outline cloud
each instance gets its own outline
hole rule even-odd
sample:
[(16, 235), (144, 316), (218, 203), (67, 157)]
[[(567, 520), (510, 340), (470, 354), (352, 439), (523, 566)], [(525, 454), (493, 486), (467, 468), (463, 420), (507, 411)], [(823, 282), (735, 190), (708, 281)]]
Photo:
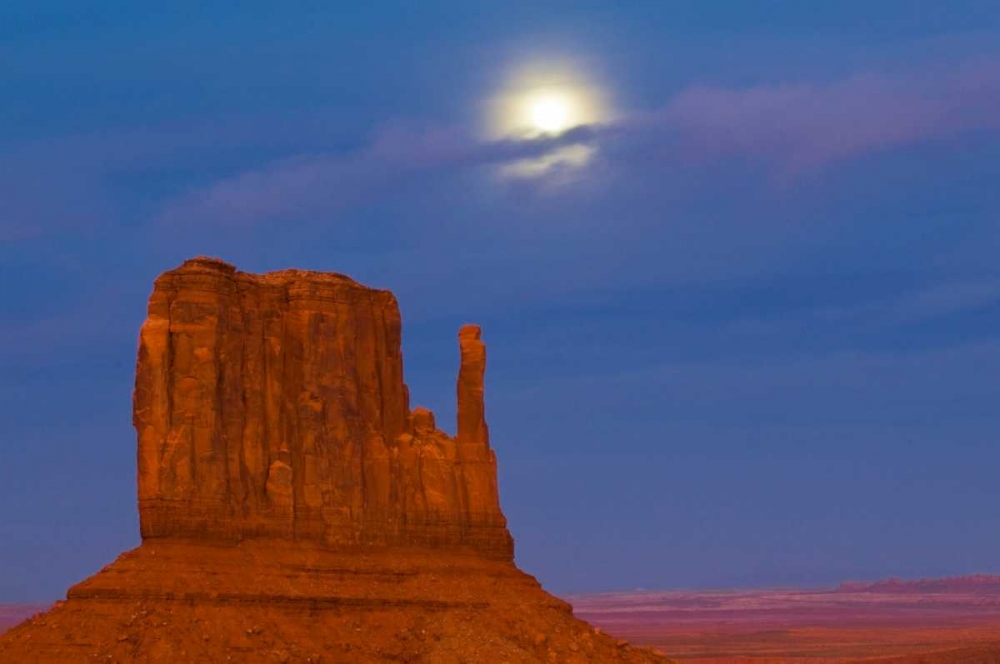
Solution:
[[(744, 158), (763, 163), (779, 181), (788, 182), (805, 171), (879, 151), (955, 136), (967, 131), (1000, 129), (1000, 61), (983, 60), (904, 75), (864, 74), (828, 84), (761, 85), (742, 89), (696, 86), (681, 91), (660, 109), (625, 115), (611, 124), (580, 127), (555, 138), (482, 140), (460, 127), (426, 127), (397, 123), (378, 130), (366, 146), (348, 153), (299, 155), (270, 163), (188, 192), (165, 208), (158, 219), (167, 225), (187, 220), (245, 224), (291, 217), (304, 217), (359, 204), (374, 197), (390, 196), (394, 186), (414, 178), (439, 176), (443, 172), (494, 166), (497, 172), (541, 179), (551, 176), (564, 179), (567, 171), (575, 171), (579, 181), (617, 169), (654, 171), (675, 168), (694, 162), (709, 164)], [(587, 159), (562, 159), (573, 151), (589, 154)]]
[[(146, 196), (155, 197), (160, 186), (176, 195), (163, 184), (187, 178), (204, 178), (204, 172), (223, 173), (245, 168), (247, 154), (299, 150), (308, 145), (326, 146), (333, 131), (328, 120), (319, 111), (287, 114), (283, 116), (246, 114), (217, 118), (173, 121), (150, 127), (140, 125), (10, 143), (0, 155), (0, 245), (17, 243), (60, 234), (88, 234), (99, 228), (112, 229), (124, 216), (147, 206)], [(141, 219), (129, 219), (129, 225), (136, 225)]]
[(376, 197), (390, 197), (394, 187), (421, 175), (459, 169), (506, 164), (543, 157), (587, 139), (591, 133), (588, 128), (580, 128), (560, 136), (482, 142), (459, 127), (416, 127), (402, 122), (381, 128), (365, 148), (344, 154), (301, 155), (277, 161), (255, 170), (250, 170), (189, 192), (166, 207), (156, 219), (162, 224), (197, 222), (250, 224), (272, 220), (330, 212)]
[[(322, 218), (336, 212), (391, 198), (399, 188), (471, 172), (516, 175), (506, 180), (517, 196), (543, 194), (570, 184), (570, 193), (593, 197), (600, 189), (619, 199), (633, 196), (671, 207), (677, 198), (690, 200), (726, 179), (685, 175), (694, 167), (726, 169), (735, 163), (752, 162), (751, 177), (793, 185), (801, 174), (873, 153), (977, 131), (1000, 129), (1000, 59), (983, 58), (952, 65), (928, 66), (918, 72), (861, 74), (835, 82), (759, 85), (743, 88), (697, 85), (681, 90), (660, 108), (621, 115), (611, 124), (581, 127), (555, 138), (484, 140), (469, 128), (396, 122), (379, 129), (362, 145), (340, 133), (328, 110), (281, 117), (261, 115), (129, 129), (53, 139), (9, 151), (0, 162), (0, 192), (7, 203), (0, 212), (0, 242), (12, 243), (63, 230), (107, 225), (138, 207), (164, 225), (231, 226)], [(160, 182), (155, 193), (131, 186), (130, 178), (153, 178)]]
[[(906, 218), (923, 207), (921, 182), (952, 183), (971, 167), (975, 177), (986, 178), (975, 161), (933, 162), (906, 183), (821, 189), (833, 178), (801, 177), (842, 168), (863, 155), (999, 127), (1000, 89), (997, 60), (979, 60), (912, 73), (864, 74), (825, 84), (762, 85), (746, 88), (695, 86), (680, 91), (659, 108), (620, 116), (611, 124), (580, 127), (556, 137), (485, 140), (469, 127), (398, 121), (379, 128), (366, 139), (335, 125), (332, 112), (293, 118), (271, 115), (211, 122), (197, 121), (51, 141), (0, 159), (0, 189), (11, 203), (0, 212), (0, 239), (32, 238), (51, 243), (58, 230), (71, 237), (123, 232), (168, 265), (192, 253), (223, 253), (249, 268), (334, 260), (362, 276), (373, 275), (411, 296), (432, 297), (421, 284), (440, 283), (443, 300), (467, 295), (462, 307), (484, 307), (639, 287), (761, 277), (801, 269), (805, 255), (846, 262), (854, 268), (876, 252), (868, 242), (904, 243), (894, 225), (928, 228), (938, 220)], [(967, 222), (936, 231), (958, 258), (942, 259), (942, 243), (912, 243), (906, 251), (876, 257), (909, 272), (926, 268), (922, 260), (935, 251), (936, 269), (951, 269), (989, 242), (959, 245), (967, 233), (993, 233), (990, 223), (960, 210)], [(993, 268), (985, 261), (955, 279), (975, 280)], [(967, 204), (990, 210), (989, 200)], [(878, 172), (891, 174), (895, 160)]]
[(965, 131), (1000, 128), (1000, 61), (986, 60), (900, 76), (865, 74), (825, 85), (810, 84), (764, 85), (741, 89), (698, 86), (683, 91), (661, 109), (635, 118), (632, 131), (674, 137), (686, 154), (710, 158), (744, 155), (776, 162), (787, 175), (875, 151), (952, 136)]

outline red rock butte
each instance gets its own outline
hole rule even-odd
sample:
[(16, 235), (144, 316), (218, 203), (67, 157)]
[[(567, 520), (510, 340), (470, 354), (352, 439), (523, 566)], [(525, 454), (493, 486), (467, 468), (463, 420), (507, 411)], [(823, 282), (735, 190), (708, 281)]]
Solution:
[(458, 434), (454, 439), (436, 428), (432, 412), (411, 408), (403, 375), (400, 314), (395, 297), (389, 291), (370, 289), (342, 275), (289, 270), (257, 276), (236, 271), (232, 265), (214, 259), (194, 259), (157, 279), (140, 335), (133, 417), (139, 440), (139, 504), (141, 531), (145, 539), (168, 537), (231, 540), (265, 537), (314, 541), (330, 546), (422, 545), (470, 548), (490, 557), (512, 559), (514, 547), (498, 502), (495, 455), (490, 448), (483, 404), (485, 353), (478, 326), (464, 326), (459, 333), (461, 360), (458, 384)]
[(616, 640), (573, 617), (570, 607), (513, 564), (513, 541), (499, 503), (496, 457), (490, 445), (484, 405), (485, 348), (479, 327), (467, 324), (458, 332), (457, 429), (454, 438), (437, 428), (432, 412), (411, 406), (403, 375), (400, 311), (391, 292), (366, 287), (341, 274), (288, 270), (254, 276), (218, 259), (197, 257), (157, 278), (140, 335), (132, 418), (138, 435), (138, 497), (142, 545), (69, 590), (65, 601), (0, 635), (0, 662), (134, 661), (373, 662), (559, 662), (664, 661), (657, 654)]

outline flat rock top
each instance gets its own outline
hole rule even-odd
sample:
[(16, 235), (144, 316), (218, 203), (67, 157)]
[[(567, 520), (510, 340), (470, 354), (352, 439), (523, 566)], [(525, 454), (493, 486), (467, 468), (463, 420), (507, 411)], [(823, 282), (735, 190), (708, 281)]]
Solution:
[(341, 273), (290, 268), (260, 273), (245, 272), (237, 269), (233, 264), (218, 258), (206, 256), (198, 256), (187, 260), (178, 268), (166, 272), (163, 276), (192, 272), (221, 273), (240, 280), (269, 285), (280, 285), (300, 281), (307, 281), (319, 284), (336, 284), (379, 293), (392, 294), (388, 290), (371, 287), (358, 282), (347, 275)]

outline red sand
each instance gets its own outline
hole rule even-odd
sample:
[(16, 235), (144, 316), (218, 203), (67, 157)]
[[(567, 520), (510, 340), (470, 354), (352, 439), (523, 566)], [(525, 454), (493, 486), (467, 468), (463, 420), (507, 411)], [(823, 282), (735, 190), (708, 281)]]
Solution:
[(631, 592), (569, 597), (576, 615), (614, 635), (637, 644), (654, 646), (676, 660), (702, 662), (831, 662), (869, 660), (905, 662), (1000, 662), (1000, 577), (981, 576), (905, 583), (896, 581), (873, 584), (844, 584), (838, 589), (811, 590), (793, 589), (721, 591)]

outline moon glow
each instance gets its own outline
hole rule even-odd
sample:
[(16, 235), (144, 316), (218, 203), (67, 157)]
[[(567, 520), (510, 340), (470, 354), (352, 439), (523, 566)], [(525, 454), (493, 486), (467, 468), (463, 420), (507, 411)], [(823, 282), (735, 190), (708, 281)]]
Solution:
[(597, 85), (592, 77), (582, 74), (582, 67), (572, 67), (563, 62), (560, 66), (535, 63), (521, 67), (506, 77), (506, 81), (492, 96), (487, 122), (487, 134), (491, 139), (528, 138), (557, 135), (579, 126), (609, 121), (611, 115), (602, 86)]
[[(504, 83), (490, 98), (485, 137), (491, 140), (518, 141), (555, 138), (577, 127), (610, 122), (612, 114), (604, 88), (595, 82), (593, 67), (587, 68), (564, 61), (558, 64), (537, 62), (512, 71)], [(501, 176), (521, 179), (547, 177), (557, 173), (567, 176), (585, 166), (594, 154), (597, 147), (582, 142), (555, 145), (534, 155), (500, 165), (497, 169)]]
[(566, 99), (559, 96), (550, 95), (541, 97), (531, 103), (531, 119), (535, 128), (546, 133), (557, 133), (566, 129), (570, 124), (570, 105)]

